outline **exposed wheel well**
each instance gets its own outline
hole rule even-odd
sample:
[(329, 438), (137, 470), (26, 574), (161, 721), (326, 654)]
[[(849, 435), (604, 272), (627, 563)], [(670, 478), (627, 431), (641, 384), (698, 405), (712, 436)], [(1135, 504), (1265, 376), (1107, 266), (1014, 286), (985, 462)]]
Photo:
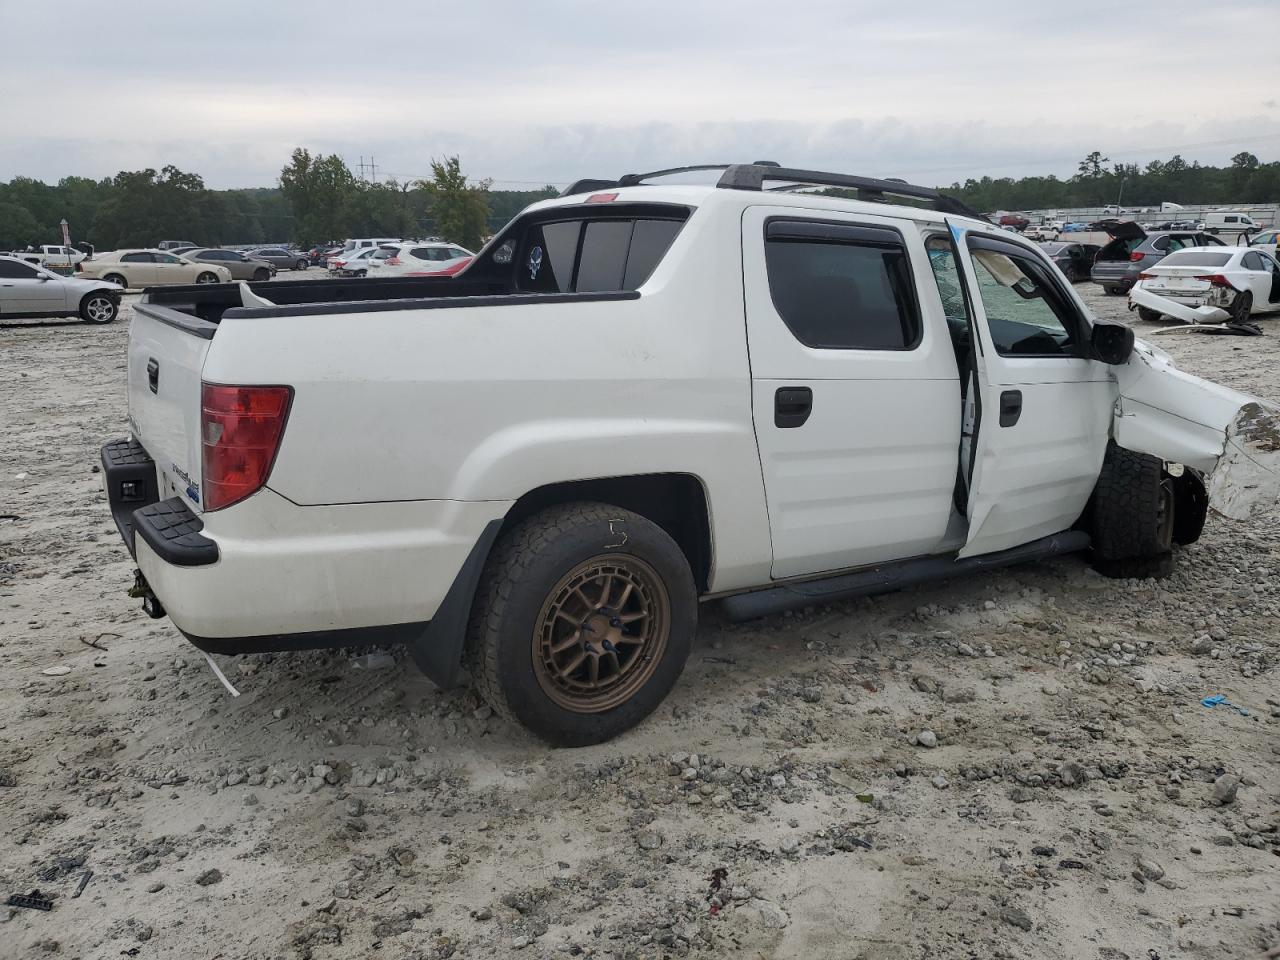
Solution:
[(503, 530), (533, 514), (558, 503), (584, 500), (600, 502), (630, 510), (657, 524), (675, 540), (690, 564), (698, 590), (703, 593), (708, 589), (712, 560), (712, 551), (707, 500), (703, 485), (696, 477), (686, 474), (648, 474), (557, 483), (537, 488), (520, 497), (505, 516)]

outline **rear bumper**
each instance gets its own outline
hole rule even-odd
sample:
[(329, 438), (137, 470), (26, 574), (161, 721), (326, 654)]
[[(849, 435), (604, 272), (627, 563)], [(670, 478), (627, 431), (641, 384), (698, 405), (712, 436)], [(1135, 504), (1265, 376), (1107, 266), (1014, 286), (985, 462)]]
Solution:
[(1095, 264), (1091, 271), (1091, 281), (1106, 287), (1117, 287), (1128, 289), (1136, 282), (1138, 270), (1125, 267), (1100, 267)]
[[(386, 642), (409, 638), (433, 618), (475, 544), (492, 521), (506, 515), (507, 501), (426, 501), (298, 506), (268, 488), (225, 510), (195, 516), (179, 499), (159, 501), (154, 464), (137, 441), (118, 441), (103, 448), (108, 497), (116, 524), (149, 586), (175, 624), (195, 645), (224, 654)], [(145, 476), (147, 488), (123, 487), (122, 459), (134, 476)], [(142, 499), (125, 500), (126, 492)]]
[(1226, 310), (1213, 306), (1197, 302), (1187, 302), (1159, 295), (1148, 290), (1141, 286), (1135, 286), (1130, 290), (1129, 297), (1132, 303), (1191, 324), (1202, 324), (1223, 323), (1231, 318)]

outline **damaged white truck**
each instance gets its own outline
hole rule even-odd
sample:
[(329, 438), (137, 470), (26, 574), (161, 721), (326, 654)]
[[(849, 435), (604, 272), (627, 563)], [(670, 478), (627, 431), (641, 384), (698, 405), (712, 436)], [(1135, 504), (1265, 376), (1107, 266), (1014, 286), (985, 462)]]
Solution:
[[(1201, 531), (1210, 497), (1237, 516), (1274, 491), (1264, 460), (1280, 439), (1268, 411), (1248, 397), (1182, 373), (1123, 326), (1097, 321), (1041, 250), (933, 191), (901, 183), (754, 163), (586, 181), (520, 214), (457, 277), (192, 286), (149, 291), (136, 308), (129, 343), (129, 437), (105, 445), (101, 457), (111, 510), (139, 569), (134, 592), (205, 652), (229, 653), (404, 642), (430, 678), (445, 686), (469, 673), (494, 708), (557, 745), (602, 742), (641, 721), (673, 687), (691, 648), (700, 601), (719, 600), (740, 619), (1084, 549), (1108, 576), (1160, 575)], [(670, 183), (690, 170), (715, 170), (714, 186)]]

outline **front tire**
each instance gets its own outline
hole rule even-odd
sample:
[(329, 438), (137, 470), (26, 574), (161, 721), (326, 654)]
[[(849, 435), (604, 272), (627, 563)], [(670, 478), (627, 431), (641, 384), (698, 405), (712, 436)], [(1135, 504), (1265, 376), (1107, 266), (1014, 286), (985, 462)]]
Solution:
[(196, 278), (196, 284), (212, 284), (220, 282), (217, 276), (215, 273), (205, 271), (207, 272), (201, 272)]
[(256, 282), (263, 282), (268, 281), (271, 277), (270, 271), (265, 268), (258, 268), (253, 275), (253, 280)]
[(310, 265), (309, 261), (304, 259), (298, 259), (294, 266), (295, 271), (304, 271), (308, 269)]
[(1090, 524), (1093, 566), (1103, 575), (1114, 578), (1165, 577), (1172, 573), (1176, 497), (1172, 479), (1164, 475), (1163, 463), (1159, 458), (1122, 448), (1110, 442), (1093, 496)]
[(87, 322), (104, 325), (112, 322), (116, 319), (119, 307), (117, 300), (103, 293), (91, 293), (82, 300), (79, 311), (81, 318)]
[(1161, 321), (1163, 314), (1146, 307), (1138, 306), (1137, 311), (1141, 320), (1150, 323), (1156, 323)]
[(640, 723), (666, 697), (682, 671), (696, 631), (697, 593), (688, 561), (674, 540), (661, 527), (634, 513), (601, 503), (579, 502), (552, 507), (521, 522), (498, 541), (483, 574), (468, 631), (466, 662), (483, 696), (499, 714), (519, 722), (552, 745), (570, 747), (602, 743)]

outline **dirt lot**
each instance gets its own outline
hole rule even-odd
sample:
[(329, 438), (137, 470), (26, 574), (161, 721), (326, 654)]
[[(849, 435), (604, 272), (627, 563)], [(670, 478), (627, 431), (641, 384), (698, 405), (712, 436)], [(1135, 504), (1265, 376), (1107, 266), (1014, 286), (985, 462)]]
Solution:
[[(167, 621), (148, 621), (126, 594), (133, 570), (98, 492), (97, 447), (125, 433), (126, 312), (111, 328), (32, 323), (0, 330), (0, 895), (38, 890), (55, 900), (50, 912), (0, 906), (0, 955), (100, 958), (508, 957), (1086, 958), (1144, 960), (1258, 958), (1280, 943), (1280, 586), (1280, 511), (1245, 525), (1212, 518), (1201, 543), (1181, 551), (1177, 573), (1165, 582), (1105, 581), (1075, 557), (735, 627), (708, 613), (683, 680), (655, 717), (602, 748), (554, 752), (494, 717), (469, 691), (439, 692), (403, 659), (381, 670), (354, 666), (355, 651), (223, 660), (242, 696), (234, 700)], [(1273, 399), (1280, 398), (1280, 325), (1272, 320), (1263, 339), (1175, 335), (1158, 339), (1186, 369)], [(1100, 315), (1127, 318), (1122, 301), (1087, 289)], [(1198, 702), (1220, 692), (1249, 713)]]

